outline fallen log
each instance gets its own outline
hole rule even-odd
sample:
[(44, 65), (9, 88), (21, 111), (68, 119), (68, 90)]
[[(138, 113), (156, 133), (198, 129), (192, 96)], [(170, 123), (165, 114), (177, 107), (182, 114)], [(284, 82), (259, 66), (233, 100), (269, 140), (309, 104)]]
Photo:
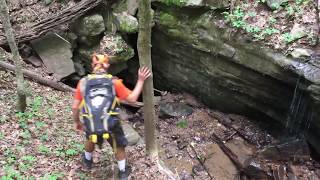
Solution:
[[(27, 78), (29, 78), (39, 83), (53, 88), (61, 91), (70, 92), (74, 92), (75, 89), (68, 86), (60, 82), (51, 80), (40, 76), (37, 74), (28, 70), (23, 69), (22, 71), (24, 76)], [(0, 67), (4, 68), (5, 70), (14, 71), (15, 71), (15, 66), (5, 62), (1, 61), (0, 62)]]
[[(27, 32), (23, 31), (17, 31), (15, 35), (16, 42), (18, 43), (22, 43), (36, 39), (52, 30), (56, 27), (60, 25), (68, 23), (77, 18), (99, 5), (103, 0), (86, 0), (80, 2), (75, 5), (60, 12), (55, 15), (42, 20), (39, 22), (30, 27), (28, 31)], [(6, 45), (7, 43), (5, 36), (2, 35), (4, 34), (0, 34), (0, 46)]]

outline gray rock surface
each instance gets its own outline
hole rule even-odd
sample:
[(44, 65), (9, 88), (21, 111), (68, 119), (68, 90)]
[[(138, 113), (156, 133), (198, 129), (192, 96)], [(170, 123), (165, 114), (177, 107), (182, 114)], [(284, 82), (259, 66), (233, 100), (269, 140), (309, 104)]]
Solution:
[(76, 27), (75, 30), (76, 34), (80, 36), (96, 36), (104, 32), (105, 31), (105, 27), (103, 17), (99, 14), (92, 14), (94, 15), (90, 15), (82, 17), (81, 19), (76, 22), (75, 27)]
[(164, 117), (176, 117), (187, 116), (191, 114), (192, 114), (193, 110), (190, 106), (182, 103), (173, 102), (171, 103), (160, 103), (160, 109), (159, 116)]
[(65, 77), (66, 77), (75, 72), (74, 65), (72, 59), (71, 59), (73, 55), (71, 49), (71, 44), (67, 42), (63, 39), (59, 37), (54, 34), (49, 34), (49, 35), (31, 42), (33, 48), (37, 53), (42, 60), (44, 64), (48, 69), (49, 71), (54, 73), (55, 79), (56, 77), (59, 81), (60, 80)]
[(122, 123), (122, 127), (125, 134), (125, 138), (126, 137), (128, 141), (128, 145), (131, 146), (137, 144), (141, 139), (140, 135), (134, 130), (130, 124), (123, 122)]
[(118, 23), (118, 29), (120, 32), (127, 33), (134, 33), (138, 32), (138, 21), (135, 17), (131, 15), (126, 12), (124, 12), (120, 13), (114, 14), (116, 19)]

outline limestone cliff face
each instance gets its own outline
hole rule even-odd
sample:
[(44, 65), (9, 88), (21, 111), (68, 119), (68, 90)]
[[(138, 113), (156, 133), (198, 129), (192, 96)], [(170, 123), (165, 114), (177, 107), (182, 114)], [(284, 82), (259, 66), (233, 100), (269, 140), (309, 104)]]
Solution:
[[(159, 4), (156, 9), (156, 25), (154, 29), (152, 42), (153, 64), (156, 86), (192, 93), (209, 106), (228, 112), (244, 114), (263, 121), (276, 122), (285, 126), (295, 126), (295, 131), (306, 131), (309, 141), (316, 146), (315, 138), (320, 136), (319, 132), (320, 126), (319, 86), (320, 78), (320, 66), (316, 63), (316, 59), (305, 61), (290, 59), (283, 55), (261, 47), (253, 42), (248, 42), (240, 35), (233, 34), (227, 29), (221, 29), (216, 24), (215, 12), (211, 10), (192, 9), (192, 11), (179, 11), (168, 8), (163, 8)], [(307, 123), (311, 121), (311, 126)], [(320, 153), (320, 145), (318, 149)]]

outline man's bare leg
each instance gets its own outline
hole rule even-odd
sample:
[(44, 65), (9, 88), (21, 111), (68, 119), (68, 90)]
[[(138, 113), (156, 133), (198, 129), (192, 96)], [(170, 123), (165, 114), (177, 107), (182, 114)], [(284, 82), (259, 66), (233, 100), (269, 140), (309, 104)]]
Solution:
[(84, 165), (87, 167), (85, 168), (91, 169), (93, 161), (92, 158), (92, 152), (94, 151), (95, 145), (95, 144), (88, 140), (86, 140), (85, 143), (85, 151), (83, 156), (85, 157), (83, 157)]

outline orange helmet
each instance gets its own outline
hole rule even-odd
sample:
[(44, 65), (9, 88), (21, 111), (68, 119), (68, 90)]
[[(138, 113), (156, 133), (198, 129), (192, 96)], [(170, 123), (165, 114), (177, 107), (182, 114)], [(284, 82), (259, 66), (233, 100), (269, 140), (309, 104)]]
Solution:
[(102, 68), (107, 68), (109, 65), (109, 60), (108, 55), (104, 54), (98, 54), (94, 53), (92, 56), (92, 66), (94, 71)]

